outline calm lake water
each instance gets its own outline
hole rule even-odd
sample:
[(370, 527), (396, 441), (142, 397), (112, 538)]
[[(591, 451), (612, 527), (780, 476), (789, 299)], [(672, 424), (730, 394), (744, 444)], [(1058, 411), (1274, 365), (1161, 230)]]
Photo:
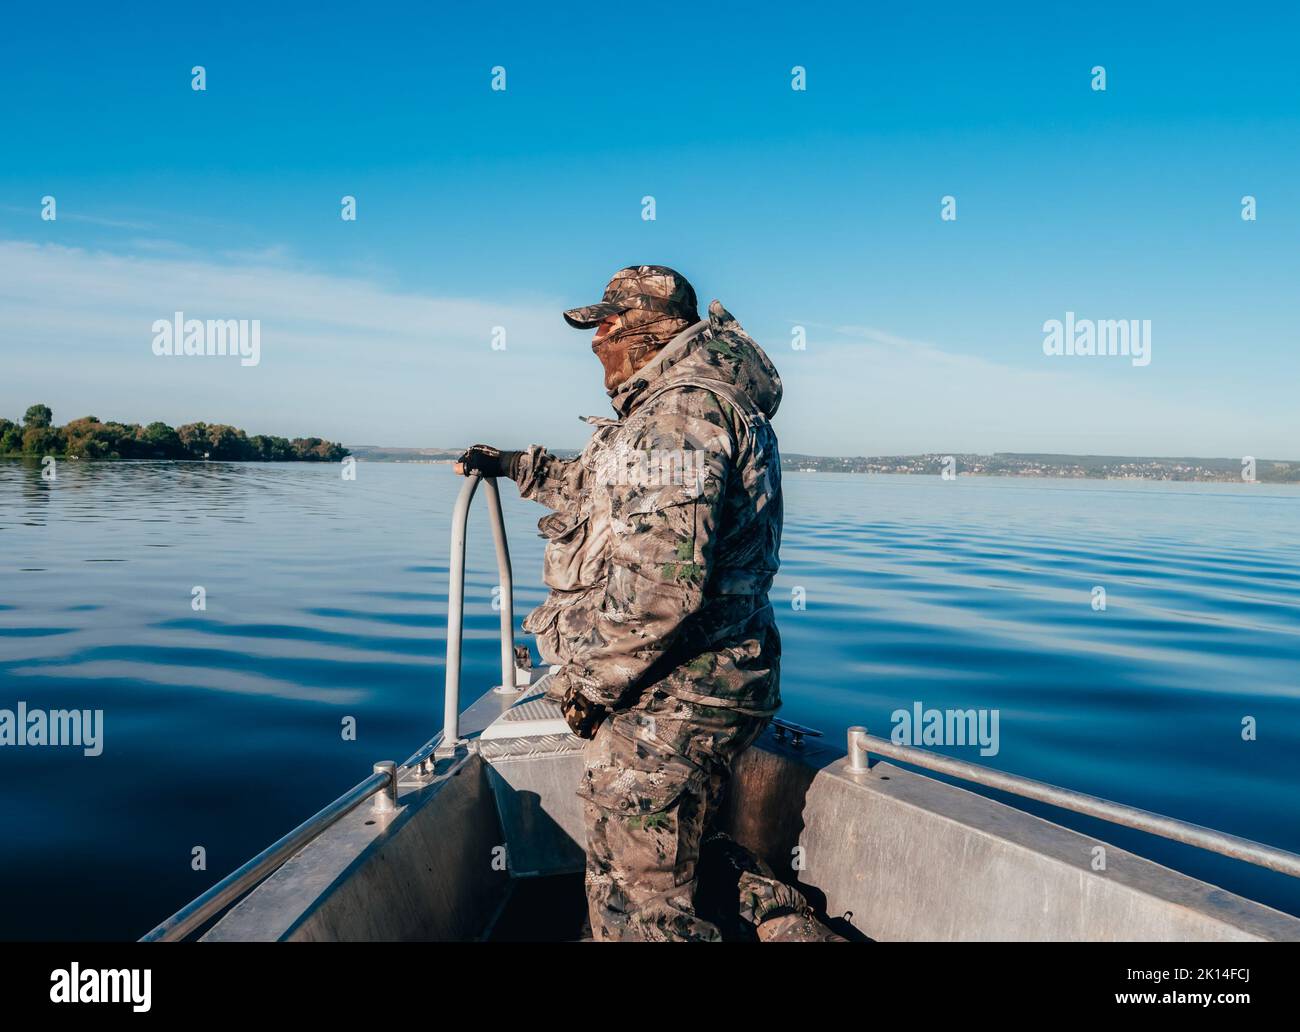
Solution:
[[(103, 755), (56, 747), (0, 747), (0, 938), (135, 938), (367, 774), (373, 760), (405, 758), (440, 725), (450, 506), (461, 481), (444, 465), (359, 464), (356, 481), (342, 481), (337, 466), (177, 463), (60, 463), (57, 482), (43, 482), (38, 467), (0, 459), (0, 708), (103, 709)], [(837, 743), (855, 722), (886, 734), (898, 708), (985, 708), (999, 711), (999, 753), (944, 749), (975, 761), (1300, 851), (1300, 489), (1277, 486), (787, 474), (785, 562), (773, 592), (785, 645), (782, 716), (822, 729)], [(1298, 915), (1300, 891), (1290, 878), (1043, 807), (1034, 811)], [(466, 700), (493, 682), (497, 656), (490, 535), (482, 501), (471, 521), (464, 676)], [(542, 598), (537, 507), (503, 488), (515, 567), (517, 620)], [(207, 849), (207, 871), (190, 870), (193, 847)], [(340, 737), (343, 717), (357, 718), (357, 741)], [(206, 612), (191, 608), (194, 587), (206, 589)], [(1257, 741), (1242, 740), (1243, 718), (1256, 720)], [(1106, 588), (1106, 610), (1093, 610), (1093, 587)]]

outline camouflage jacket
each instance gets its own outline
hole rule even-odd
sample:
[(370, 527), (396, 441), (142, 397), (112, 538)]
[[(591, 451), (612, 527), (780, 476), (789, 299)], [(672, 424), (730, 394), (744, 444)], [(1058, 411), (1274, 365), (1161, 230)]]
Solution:
[(706, 319), (685, 330), (611, 396), (618, 419), (587, 417), (597, 428), (579, 457), (563, 461), (534, 445), (523, 454), (515, 475), (521, 494), (556, 510), (538, 522), (545, 538), (544, 580), (551, 595), (523, 621), (525, 630), (535, 634), (544, 661), (562, 666), (552, 679), (552, 696), (570, 686), (614, 709), (635, 705), (649, 685), (688, 701), (766, 715), (779, 708), (779, 640), (768, 592), (777, 569), (782, 526), (781, 462), (771, 421), (781, 399), (781, 381), (768, 357), (716, 300)]

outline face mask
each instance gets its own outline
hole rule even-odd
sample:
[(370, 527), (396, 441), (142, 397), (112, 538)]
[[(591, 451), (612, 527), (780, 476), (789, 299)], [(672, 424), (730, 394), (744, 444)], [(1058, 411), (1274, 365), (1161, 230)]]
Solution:
[(633, 362), (639, 362), (650, 352), (662, 347), (691, 324), (689, 320), (673, 315), (634, 309), (623, 313), (619, 326), (593, 344), (593, 350), (597, 352), (613, 348), (626, 351)]

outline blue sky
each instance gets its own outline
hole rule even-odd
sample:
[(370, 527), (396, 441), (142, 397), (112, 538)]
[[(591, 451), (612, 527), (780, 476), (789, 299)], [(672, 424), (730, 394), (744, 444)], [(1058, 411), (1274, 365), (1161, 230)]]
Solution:
[[(672, 265), (691, 277), (704, 301), (718, 297), (774, 356), (787, 388), (777, 427), (785, 450), (837, 454), (994, 450), (1300, 458), (1300, 337), (1295, 318), (1300, 227), (1300, 15), (1184, 5), (1086, 5), (1054, 14), (1036, 5), (702, 5), (329, 5), (66, 5), (9, 11), (0, 45), (0, 350), (0, 413), (12, 418), (40, 399), (65, 418), (231, 422), (254, 432), (321, 435), (351, 443), (447, 446), (473, 441), (579, 447), (588, 432), (574, 417), (608, 410), (587, 335), (566, 328), (558, 310), (596, 299), (615, 268), (640, 261)], [(263, 356), (259, 366), (151, 354), (151, 323), (180, 309), (193, 318), (260, 318)], [(1152, 320), (1152, 361), (1044, 356), (1042, 324), (1070, 310), (1082, 318)], [(342, 195), (357, 197), (357, 221), (339, 219)], [(1240, 219), (1244, 194), (1257, 197), (1258, 221)], [(942, 196), (957, 198), (957, 221), (939, 219)], [(790, 90), (792, 66), (807, 68), (807, 91)], [(506, 67), (507, 91), (490, 90), (492, 66)], [(1092, 66), (1106, 66), (1107, 91), (1090, 89)], [(189, 88), (193, 65), (206, 67), (207, 91)], [(57, 221), (39, 218), (44, 195), (57, 198)], [(790, 348), (793, 326), (807, 327), (807, 350)], [(656, 221), (641, 219), (642, 196), (656, 197)], [(491, 350), (494, 325), (507, 327), (506, 350)]]

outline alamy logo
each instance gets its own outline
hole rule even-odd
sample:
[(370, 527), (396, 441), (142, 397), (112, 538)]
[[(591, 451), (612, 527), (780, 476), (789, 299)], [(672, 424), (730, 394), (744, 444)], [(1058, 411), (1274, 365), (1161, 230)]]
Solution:
[(63, 746), (82, 747), (85, 756), (99, 756), (102, 752), (103, 710), (54, 710), (28, 709), (26, 701), (18, 701), (16, 710), (0, 709), (0, 746)]
[(131, 1003), (133, 1012), (148, 1012), (151, 1007), (151, 969), (83, 969), (75, 962), (67, 969), (55, 969), (51, 974), (50, 1000), (55, 1003)]
[(918, 701), (913, 703), (912, 710), (898, 709), (891, 714), (891, 721), (895, 725), (891, 733), (891, 741), (897, 745), (937, 745), (956, 746), (979, 745), (982, 757), (996, 755), (1000, 747), (999, 724), (1001, 711), (980, 709), (952, 710), (924, 709), (922, 703)]
[(1129, 356), (1134, 366), (1147, 366), (1151, 360), (1152, 337), (1151, 320), (1076, 320), (1074, 312), (1067, 310), (1065, 320), (1050, 319), (1043, 323), (1043, 353), (1048, 356)]
[(255, 366), (260, 363), (261, 320), (211, 320), (185, 319), (183, 312), (177, 311), (172, 320), (158, 319), (152, 325), (153, 338), (152, 351), (157, 356), (239, 356), (241, 366)]

